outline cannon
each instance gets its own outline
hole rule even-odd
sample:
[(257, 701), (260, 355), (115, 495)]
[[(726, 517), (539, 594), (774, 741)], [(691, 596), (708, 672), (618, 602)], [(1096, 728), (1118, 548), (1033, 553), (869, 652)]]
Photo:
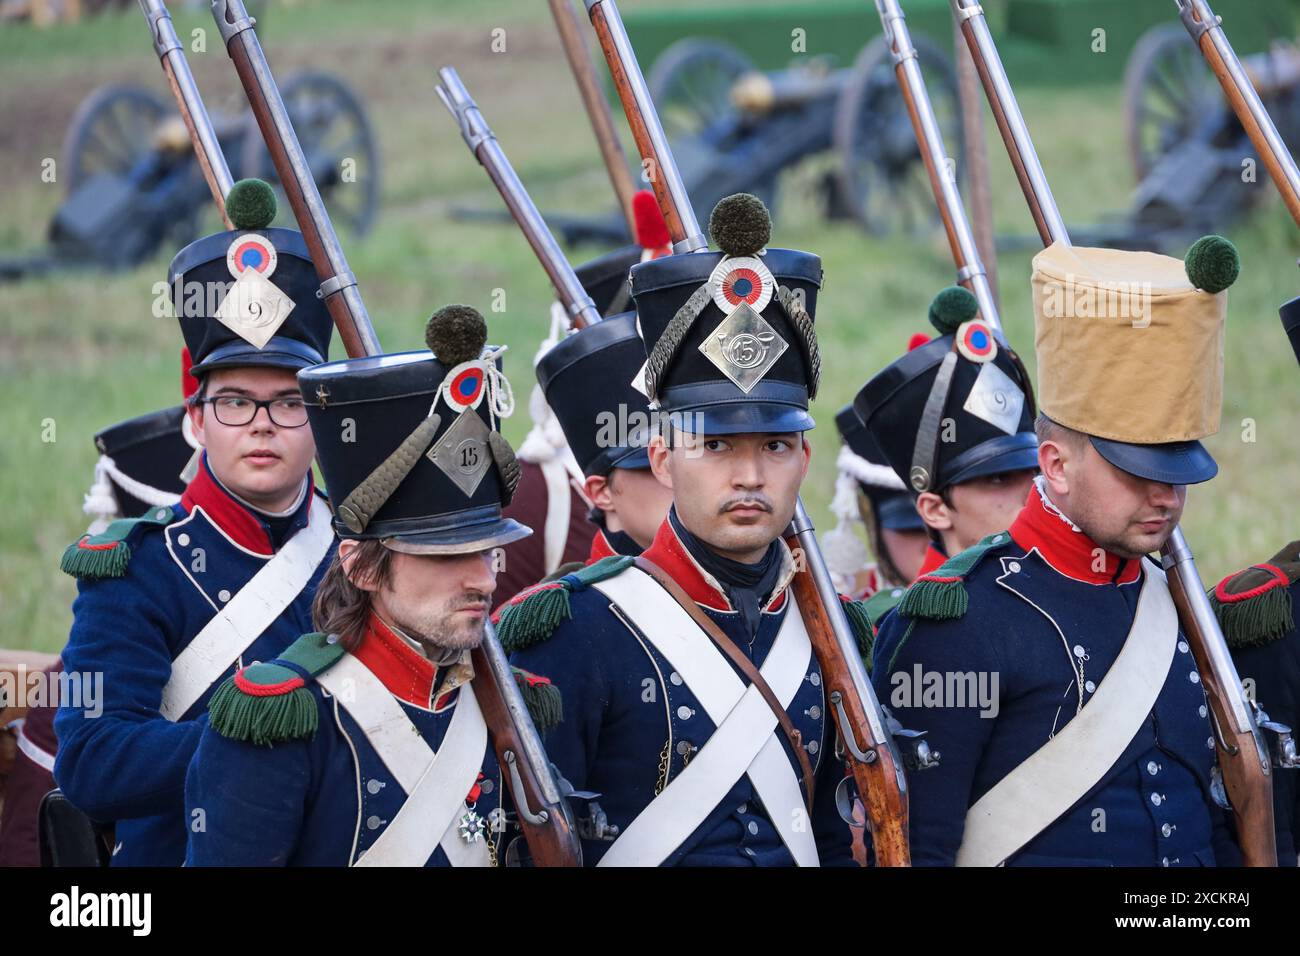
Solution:
[[(1169, 22), (1146, 31), (1132, 52), (1125, 70), (1124, 89), (1127, 149), (1138, 184), (1124, 224), (1106, 240), (1112, 245), (1179, 249), (1195, 236), (1222, 230), (1271, 193), (1258, 173), (1259, 157), (1183, 25)], [(1277, 40), (1264, 52), (1243, 59), (1243, 65), (1290, 149), (1300, 146), (1300, 49), (1294, 40)]]
[[(199, 235), (201, 216), (211, 208), (211, 196), (195, 159), (188, 131), (169, 99), (145, 86), (110, 85), (95, 90), (78, 106), (65, 137), (57, 174), (68, 192), (48, 227), (49, 250), (43, 254), (0, 261), (0, 279), (12, 279), (57, 268), (93, 267), (111, 270), (131, 268), (164, 248), (176, 249)], [(368, 231), (376, 215), (379, 193), (379, 154), (371, 124), (358, 96), (339, 77), (309, 70), (294, 75), (282, 86), (285, 103), (308, 158), (313, 175), (333, 218), (358, 235)], [(212, 116), (221, 147), (235, 179), (257, 176), (277, 185), (275, 172), (252, 114)]]
[[(893, 62), (884, 37), (877, 37), (861, 50), (851, 68), (837, 68), (830, 57), (813, 58), (783, 70), (762, 73), (736, 48), (714, 39), (688, 38), (670, 45), (655, 62), (647, 81), (698, 216), (703, 218), (718, 200), (734, 192), (754, 192), (776, 211), (780, 173), (813, 157), (831, 154), (834, 166), (821, 178), (820, 191), (828, 218), (854, 219), (873, 235), (921, 235), (938, 226), (928, 177), (893, 71)], [(955, 71), (947, 55), (937, 44), (918, 34), (915, 38), (919, 61), (945, 141), (953, 157), (962, 156), (964, 145)], [(956, 176), (960, 164), (950, 166)]]

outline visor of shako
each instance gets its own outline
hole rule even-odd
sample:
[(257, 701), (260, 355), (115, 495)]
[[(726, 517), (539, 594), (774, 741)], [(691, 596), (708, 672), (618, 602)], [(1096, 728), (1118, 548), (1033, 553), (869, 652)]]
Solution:
[[(112, 461), (114, 469), (132, 483), (135, 490), (141, 485), (163, 493), (180, 496), (186, 487), (182, 474), (194, 451), (185, 438), (184, 425), (187, 414), (186, 406), (180, 405), (144, 415), (107, 427), (95, 434), (94, 440), (97, 450)], [(108, 476), (121, 517), (138, 517), (155, 506), (135, 496), (117, 476), (110, 472)]]
[(637, 332), (635, 313), (625, 313), (588, 326), (558, 343), (541, 358), (536, 367), (537, 379), (585, 476), (606, 475), (615, 467), (644, 467), (652, 417), (645, 396), (633, 385), (646, 356)]
[(194, 361), (192, 372), (197, 375), (222, 367), (258, 365), (296, 370), (325, 361), (334, 325), (322, 300), (316, 294), (320, 284), (301, 233), (281, 228), (231, 230), (204, 237), (183, 248), (169, 264), (169, 285), (184, 340)]
[(709, 219), (709, 234), (723, 252), (701, 252), (664, 256), (632, 266), (631, 290), (647, 360), (641, 384), (653, 407), (664, 412), (671, 427), (714, 434), (805, 431), (815, 426), (807, 408), (817, 392), (821, 365), (813, 322), (822, 273), (821, 259), (811, 253), (767, 247), (771, 231), (770, 215), (762, 202), (750, 194), (737, 194), (718, 200)]
[(630, 309), (629, 274), (631, 267), (641, 261), (643, 250), (639, 245), (631, 245), (614, 250), (586, 263), (576, 266), (574, 271), (584, 289), (591, 298), (598, 312), (604, 317), (620, 314)]
[(343, 539), (381, 539), (397, 550), (432, 553), (479, 550), (522, 538), (532, 532), (501, 515), (518, 479), (518, 464), (498, 430), (497, 390), (509, 388), (498, 379), (499, 364), (491, 354), (447, 368), (427, 349), (326, 363), (299, 372), (298, 379), (315, 441), (318, 461), (335, 515), (335, 528)]
[(1279, 313), (1285, 332), (1298, 362), (1300, 362), (1300, 296), (1287, 302), (1280, 308)]
[[(1036, 412), (1032, 386), (1018, 357), (994, 337), (991, 329), (975, 316), (974, 296), (970, 296), (971, 310), (948, 323), (957, 327), (904, 355), (868, 381), (855, 398), (853, 408), (893, 469), (913, 494), (940, 490), (972, 479), (1037, 467), (1037, 440), (1032, 426)], [(935, 324), (944, 332), (941, 318)]]

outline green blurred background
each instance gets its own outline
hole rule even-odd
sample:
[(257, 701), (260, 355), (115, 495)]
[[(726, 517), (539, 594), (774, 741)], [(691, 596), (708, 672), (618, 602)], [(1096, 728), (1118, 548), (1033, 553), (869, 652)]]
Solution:
[[(376, 129), (382, 157), (382, 203), (376, 226), (365, 238), (341, 237), (382, 341), (390, 351), (418, 347), (428, 313), (449, 300), (490, 308), (493, 289), (505, 289), (505, 312), (488, 314), (493, 340), (508, 343), (507, 369), (522, 400), (531, 382), (530, 360), (548, 325), (549, 285), (519, 232), (509, 225), (452, 221), (454, 203), (497, 209), (497, 196), (434, 94), (438, 66), (456, 66), (542, 210), (608, 214), (613, 198), (546, 5), (540, 0), (302, 1), (272, 6), (258, 30), (276, 74), (307, 66), (338, 73), (361, 93)], [(87, 524), (81, 506), (97, 454), (90, 438), (103, 426), (180, 401), (175, 322), (151, 315), (155, 283), (163, 280), (171, 250), (138, 269), (120, 274), (62, 273), (0, 286), (0, 646), (56, 651), (66, 639), (75, 584), (56, 570), (60, 552)], [(1222, 466), (1219, 478), (1189, 495), (1185, 526), (1207, 581), (1267, 557), (1297, 532), (1293, 485), (1300, 420), (1300, 377), (1277, 320), (1277, 306), (1296, 294), (1300, 237), (1262, 172), (1256, 188), (1269, 194), (1250, 217), (1225, 231), (1242, 249), (1244, 273), (1230, 295), (1223, 427), (1208, 444)], [(1067, 222), (1085, 224), (1125, 207), (1134, 184), (1125, 151), (1120, 80), (1131, 43), (1152, 22), (1175, 22), (1173, 0), (996, 0), (986, 4), (1010, 70), (1039, 152)], [(827, 530), (837, 445), (833, 416), (867, 377), (900, 353), (911, 333), (926, 329), (925, 312), (933, 293), (954, 280), (943, 238), (873, 240), (852, 223), (824, 221), (814, 196), (827, 164), (818, 161), (793, 170), (782, 183), (774, 243), (819, 253), (827, 276), (816, 319), (826, 366), (806, 498), (820, 529)], [(56, 157), (76, 105), (101, 83), (134, 82), (167, 92), (140, 13), (132, 3), (125, 11), (42, 30), (19, 24), (0, 27), (0, 256), (37, 250), (64, 195), (64, 184), (42, 182), (42, 160)], [(880, 29), (870, 3), (697, 3), (684, 0), (625, 0), (621, 7), (648, 72), (652, 56), (676, 37), (708, 32), (743, 44), (766, 67), (785, 65), (791, 25), (806, 25), (808, 56), (835, 54), (844, 65)], [(178, 8), (172, 11), (182, 38), (198, 27), (207, 31), (207, 51), (188, 56), (210, 111), (232, 113), (245, 108), (236, 78), (206, 11)], [(999, 255), (1000, 288), (1007, 334), (1033, 368), (1028, 250)], [(1029, 235), (1033, 228), (991, 120), (987, 129), (998, 234)], [(1239, 52), (1258, 49), (1271, 28), (1255, 2), (1218, 0)], [(951, 46), (945, 2), (905, 2), (913, 28)], [(528, 429), (525, 401), (505, 428), (516, 444)], [(575, 264), (606, 250), (590, 245), (568, 250)], [(1093, 29), (1107, 30), (1108, 52), (1093, 53)], [(505, 51), (492, 52), (493, 30), (504, 30)]]

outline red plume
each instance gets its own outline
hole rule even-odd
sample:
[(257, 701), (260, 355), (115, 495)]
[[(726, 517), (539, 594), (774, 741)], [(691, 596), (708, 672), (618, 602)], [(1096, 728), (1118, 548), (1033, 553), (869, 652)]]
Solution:
[(639, 190), (633, 196), (632, 203), (637, 243), (644, 249), (657, 249), (671, 245), (671, 239), (657, 200), (650, 190)]
[(199, 380), (189, 372), (193, 363), (188, 347), (183, 347), (181, 354), (181, 381), (183, 398), (187, 400), (199, 390)]
[(917, 332), (912, 335), (908, 343), (908, 352), (912, 351), (926, 344), (932, 340), (930, 336), (923, 332)]

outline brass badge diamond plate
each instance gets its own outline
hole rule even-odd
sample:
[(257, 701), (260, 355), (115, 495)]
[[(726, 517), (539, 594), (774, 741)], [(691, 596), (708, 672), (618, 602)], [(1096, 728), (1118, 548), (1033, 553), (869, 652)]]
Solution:
[(467, 497), (473, 495), (492, 462), (488, 441), (489, 428), (473, 409), (462, 412), (451, 426), (427, 453), (427, 457), (457, 485)]
[(746, 394), (763, 378), (789, 346), (762, 316), (747, 304), (741, 303), (720, 323), (700, 346), (700, 350), (721, 372)]
[(238, 335), (258, 349), (263, 348), (281, 326), (295, 306), (293, 300), (282, 292), (274, 283), (252, 269), (247, 269), (233, 283), (216, 313), (217, 318)]
[(963, 406), (964, 411), (985, 421), (1010, 435), (1016, 434), (1025, 399), (1023, 392), (1012, 379), (990, 361), (982, 366), (975, 383)]

